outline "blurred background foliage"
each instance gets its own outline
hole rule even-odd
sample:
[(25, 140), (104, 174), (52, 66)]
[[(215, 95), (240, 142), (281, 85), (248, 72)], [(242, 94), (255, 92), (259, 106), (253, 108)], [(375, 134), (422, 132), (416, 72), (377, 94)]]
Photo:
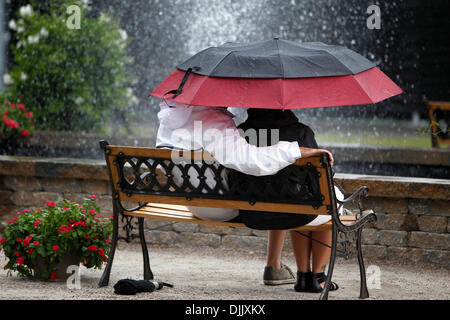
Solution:
[[(126, 67), (129, 62), (126, 51), (128, 41), (126, 32), (120, 28), (119, 21), (109, 12), (103, 12), (89, 17), (89, 8), (84, 1), (48, 0), (46, 1), (13, 1), (14, 16), (9, 21), (8, 26), (13, 35), (11, 46), (12, 59), (9, 72), (6, 76), (4, 96), (13, 101), (17, 100), (31, 107), (35, 115), (37, 128), (47, 130), (62, 130), (94, 132), (104, 131), (103, 125), (113, 116), (126, 122), (126, 107), (136, 102), (131, 88), (133, 81)], [(77, 5), (80, 9), (80, 29), (72, 29), (68, 27), (67, 20), (71, 14), (66, 13), (69, 5)]]

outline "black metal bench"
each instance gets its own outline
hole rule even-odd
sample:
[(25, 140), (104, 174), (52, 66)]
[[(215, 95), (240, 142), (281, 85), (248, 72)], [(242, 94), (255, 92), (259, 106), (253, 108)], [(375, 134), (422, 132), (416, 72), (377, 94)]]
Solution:
[[(109, 279), (117, 242), (119, 238), (119, 216), (125, 221), (126, 241), (135, 236), (131, 234), (133, 216), (138, 218), (138, 235), (142, 248), (144, 264), (144, 279), (153, 279), (144, 233), (144, 218), (150, 218), (181, 222), (246, 228), (244, 223), (206, 221), (195, 218), (186, 206), (194, 206), (282, 212), (298, 214), (332, 215), (330, 222), (317, 226), (303, 226), (291, 230), (300, 231), (332, 230), (331, 258), (329, 264), (327, 281), (320, 298), (327, 299), (337, 253), (338, 236), (348, 241), (355, 241), (360, 273), (360, 298), (368, 298), (368, 293), (361, 244), (361, 232), (366, 223), (376, 221), (376, 215), (370, 210), (363, 211), (361, 200), (363, 196), (368, 196), (368, 187), (361, 187), (352, 195), (341, 202), (336, 199), (332, 174), (328, 156), (325, 152), (320, 157), (302, 158), (280, 171), (276, 175), (262, 177), (248, 176), (220, 165), (207, 153), (187, 151), (109, 145), (106, 141), (100, 141), (100, 145), (104, 152), (111, 182), (113, 203), (113, 235), (108, 261), (98, 286), (108, 286)], [(338, 207), (349, 201), (358, 201), (359, 210), (357, 215), (338, 215)], [(198, 177), (199, 185), (193, 185), (189, 179), (188, 170), (193, 170)], [(205, 172), (208, 170), (214, 174), (215, 185), (206, 184)], [(132, 202), (139, 204), (133, 208), (125, 208), (122, 203)], [(349, 256), (348, 245), (343, 245), (345, 257)], [(293, 178), (297, 188), (289, 188)], [(180, 171), (175, 182), (175, 168)], [(224, 173), (229, 179), (224, 185)]]

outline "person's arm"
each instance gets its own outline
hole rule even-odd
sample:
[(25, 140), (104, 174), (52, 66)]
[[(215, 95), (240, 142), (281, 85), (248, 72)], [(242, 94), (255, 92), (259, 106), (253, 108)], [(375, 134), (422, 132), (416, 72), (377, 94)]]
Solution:
[(325, 151), (321, 149), (300, 148), (297, 142), (293, 142), (281, 141), (274, 145), (265, 147), (257, 147), (248, 143), (239, 133), (235, 126), (229, 125), (224, 128), (219, 125), (216, 128), (207, 130), (203, 134), (205, 151), (209, 152), (216, 160), (224, 166), (244, 173), (257, 176), (272, 175), (291, 164), (297, 159), (301, 157), (308, 157), (321, 154), (320, 153)]
[(216, 160), (224, 166), (244, 173), (257, 176), (272, 175), (287, 166), (293, 163), (296, 159), (301, 157), (301, 152), (297, 142), (290, 142), (282, 141), (275, 145), (267, 147), (258, 147), (248, 144), (246, 140), (240, 136), (237, 130), (235, 134), (227, 130), (227, 133), (219, 132), (207, 138), (211, 138), (208, 144), (204, 146), (205, 151), (209, 152)]

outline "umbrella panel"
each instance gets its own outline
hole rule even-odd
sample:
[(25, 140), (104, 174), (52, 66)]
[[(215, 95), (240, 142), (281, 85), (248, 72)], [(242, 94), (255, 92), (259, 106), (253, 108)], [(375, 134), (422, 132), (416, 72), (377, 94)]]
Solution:
[[(174, 101), (195, 106), (215, 106), (278, 109), (295, 109), (350, 105), (373, 104), (403, 92), (397, 85), (393, 82), (378, 68), (374, 67), (354, 75), (284, 79), (242, 78), (227, 78), (203, 76), (195, 73), (190, 74), (183, 88), (182, 93), (175, 97)], [(177, 89), (185, 74), (182, 70), (176, 69), (156, 88), (149, 95), (170, 100), (173, 94), (166, 94), (169, 90)]]

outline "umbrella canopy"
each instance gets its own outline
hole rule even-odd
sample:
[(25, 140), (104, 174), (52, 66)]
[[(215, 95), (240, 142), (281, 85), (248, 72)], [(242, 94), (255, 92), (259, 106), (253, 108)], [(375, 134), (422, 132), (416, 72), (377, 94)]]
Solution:
[[(150, 95), (190, 105), (282, 109), (289, 109), (361, 104), (372, 104), (401, 93), (403, 91), (371, 62), (355, 52), (341, 46), (332, 46), (321, 43), (297, 43), (285, 40), (274, 39), (247, 44), (229, 43), (203, 50), (179, 65)], [(175, 95), (167, 95), (170, 91)]]
[(210, 47), (196, 54), (176, 67), (184, 71), (195, 66), (199, 68), (193, 72), (198, 74), (213, 77), (262, 78), (298, 78), (332, 76), (355, 74), (376, 66), (375, 64), (353, 51), (341, 46), (328, 45), (320, 42), (299, 43), (276, 39), (243, 44), (228, 42), (218, 47)]

